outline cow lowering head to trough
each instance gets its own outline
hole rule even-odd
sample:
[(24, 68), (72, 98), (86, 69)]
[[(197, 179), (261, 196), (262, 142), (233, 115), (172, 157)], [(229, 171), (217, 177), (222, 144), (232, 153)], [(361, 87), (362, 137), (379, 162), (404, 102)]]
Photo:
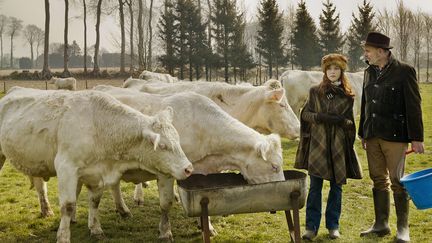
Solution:
[(300, 124), (298, 119), (292, 110), (285, 96), (285, 92), (281, 84), (278, 80), (269, 80), (264, 85), (256, 87), (250, 86), (240, 86), (219, 82), (209, 82), (199, 81), (191, 82), (185, 81), (173, 83), (165, 83), (157, 81), (148, 81), (136, 79), (129, 79), (123, 87), (140, 90), (139, 91), (157, 94), (173, 94), (181, 92), (190, 91), (203, 95), (211, 99), (226, 112), (246, 125), (264, 134), (276, 133), (282, 136), (291, 139), (296, 139), (299, 135)]
[[(174, 112), (173, 123), (179, 133), (181, 145), (186, 155), (194, 165), (194, 173), (206, 174), (211, 173), (216, 173), (226, 170), (240, 171), (244, 178), (251, 184), (284, 180), (282, 168), (283, 161), (281, 144), (279, 136), (275, 134), (264, 136), (233, 118), (208, 98), (193, 92), (186, 92), (170, 95), (161, 95), (144, 93), (129, 89), (124, 89), (101, 85), (94, 88), (109, 93), (120, 101), (146, 114), (152, 114), (168, 106), (173, 107)], [(167, 214), (172, 202), (173, 181), (167, 186), (162, 180), (158, 179), (159, 192), (162, 210), (162, 214)], [(115, 197), (118, 212), (129, 211), (120, 196), (119, 189)], [(172, 238), (171, 230), (161, 232), (161, 238)], [(128, 181), (140, 182), (145, 181), (142, 176), (137, 176), (134, 181), (129, 174)], [(162, 216), (160, 225), (167, 225), (164, 220), (169, 217)]]
[(98, 217), (98, 206), (104, 188), (117, 184), (125, 171), (137, 169), (148, 171), (153, 174), (185, 180), (192, 172), (193, 168), (180, 146), (178, 134), (171, 122), (173, 114), (172, 108), (165, 109), (153, 116), (147, 116), (121, 103), (108, 94), (97, 91), (81, 91), (77, 92), (57, 91), (46, 91), (14, 87), (0, 101), (0, 165), (6, 157), (17, 169), (30, 176), (46, 178), (57, 176), (58, 182), (61, 219), (57, 235), (57, 242), (70, 242), (70, 221), (75, 208), (77, 188), (83, 183), (89, 190), (89, 228), (92, 235), (101, 236), (103, 232)]

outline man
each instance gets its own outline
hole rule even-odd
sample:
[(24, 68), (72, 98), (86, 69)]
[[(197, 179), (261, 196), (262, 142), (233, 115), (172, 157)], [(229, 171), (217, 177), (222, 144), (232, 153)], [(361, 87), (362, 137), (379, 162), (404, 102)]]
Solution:
[(379, 236), (384, 236), (390, 234), (390, 229), (388, 223), (390, 204), (390, 187), (393, 192), (397, 218), (397, 242), (410, 242), (408, 222), (409, 203), (407, 192), (399, 181), (404, 174), (406, 150), (411, 142), (411, 150), (416, 153), (424, 153), (423, 134), (423, 129), (420, 93), (416, 78), (416, 72), (414, 68), (395, 59), (391, 54), (390, 38), (380, 33), (370, 32), (362, 45), (365, 58), (369, 66), (365, 71), (361, 107), (361, 114), (358, 134), (362, 141), (362, 146), (366, 151), (370, 176), (373, 182), (373, 192), (375, 215), (375, 221), (371, 228), (362, 232), (360, 236), (375, 234)]

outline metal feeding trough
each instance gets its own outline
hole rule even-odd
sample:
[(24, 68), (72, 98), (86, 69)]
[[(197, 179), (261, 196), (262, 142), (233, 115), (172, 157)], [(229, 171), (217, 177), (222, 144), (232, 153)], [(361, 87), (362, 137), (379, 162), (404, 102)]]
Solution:
[[(178, 189), (183, 208), (188, 216), (201, 218), (204, 241), (210, 243), (210, 235), (208, 221), (208, 216), (247, 213), (285, 211), (288, 227), (290, 232), (291, 240), (295, 242), (300, 242), (299, 209), (305, 205), (307, 190), (307, 185), (306, 174), (302, 172), (293, 170), (284, 170), (285, 181), (271, 182), (259, 184), (248, 184), (243, 178), (241, 174), (229, 173), (210, 174), (205, 176), (197, 174), (191, 176), (185, 180), (177, 181)], [(293, 210), (294, 222), (293, 221), (290, 210)]]

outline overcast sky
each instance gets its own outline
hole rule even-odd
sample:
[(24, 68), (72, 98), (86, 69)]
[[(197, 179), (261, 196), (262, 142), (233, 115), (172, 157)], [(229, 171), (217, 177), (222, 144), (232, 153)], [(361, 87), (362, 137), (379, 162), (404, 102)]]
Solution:
[[(44, 29), (44, 0), (0, 0), (0, 13), (9, 16), (13, 16), (23, 20), (23, 25), (34, 24)], [(63, 42), (64, 16), (64, 0), (51, 0), (50, 5), (51, 17), (50, 42)], [(70, 19), (69, 28), (69, 44), (75, 39), (82, 49), (83, 46), (83, 24), (81, 14), (81, 4), (77, 3), (74, 4), (70, 3), (70, 10), (69, 15)], [(101, 29), (101, 47), (111, 51), (117, 51), (113, 44), (113, 39), (120, 36), (120, 32), (113, 17), (106, 16), (102, 18)], [(350, 24), (351, 18), (353, 12), (357, 13), (357, 6), (361, 4), (364, 0), (331, 0), (336, 6), (341, 18), (341, 27), (344, 32)], [(406, 6), (410, 8), (414, 11), (420, 9), (425, 12), (432, 14), (432, 0), (403, 0)], [(317, 24), (319, 16), (322, 10), (322, 0), (305, 0), (307, 8)], [(254, 17), (260, 0), (238, 0), (239, 5), (246, 9), (248, 20)], [(14, 45), (14, 57), (29, 56), (30, 51), (28, 45), (22, 41), (20, 35)], [(370, 0), (376, 11), (386, 8), (392, 11), (396, 8), (396, 0)], [(95, 44), (95, 32), (94, 28), (95, 22), (93, 16), (89, 16), (87, 25), (88, 31), (88, 46)], [(297, 5), (300, 0), (277, 0), (281, 11), (285, 10), (291, 4)], [(8, 38), (4, 36), (4, 53), (10, 53), (10, 44)], [(156, 5), (160, 5), (161, 0), (155, 0)], [(68, 2), (82, 2), (77, 0), (73, 1)]]

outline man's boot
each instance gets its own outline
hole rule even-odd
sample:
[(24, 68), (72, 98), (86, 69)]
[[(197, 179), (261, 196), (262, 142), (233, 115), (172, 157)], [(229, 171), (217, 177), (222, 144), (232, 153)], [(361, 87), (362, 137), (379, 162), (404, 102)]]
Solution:
[(409, 229), (408, 221), (409, 211), (409, 205), (408, 194), (405, 192), (401, 193), (393, 193), (395, 205), (397, 218), (397, 236), (396, 234), (397, 243), (401, 243), (410, 242)]
[(375, 234), (381, 237), (390, 234), (390, 229), (388, 224), (390, 205), (390, 193), (387, 191), (380, 191), (373, 189), (374, 208), (375, 214), (375, 221), (372, 227), (365, 231), (361, 232), (360, 236), (363, 237), (371, 234)]

